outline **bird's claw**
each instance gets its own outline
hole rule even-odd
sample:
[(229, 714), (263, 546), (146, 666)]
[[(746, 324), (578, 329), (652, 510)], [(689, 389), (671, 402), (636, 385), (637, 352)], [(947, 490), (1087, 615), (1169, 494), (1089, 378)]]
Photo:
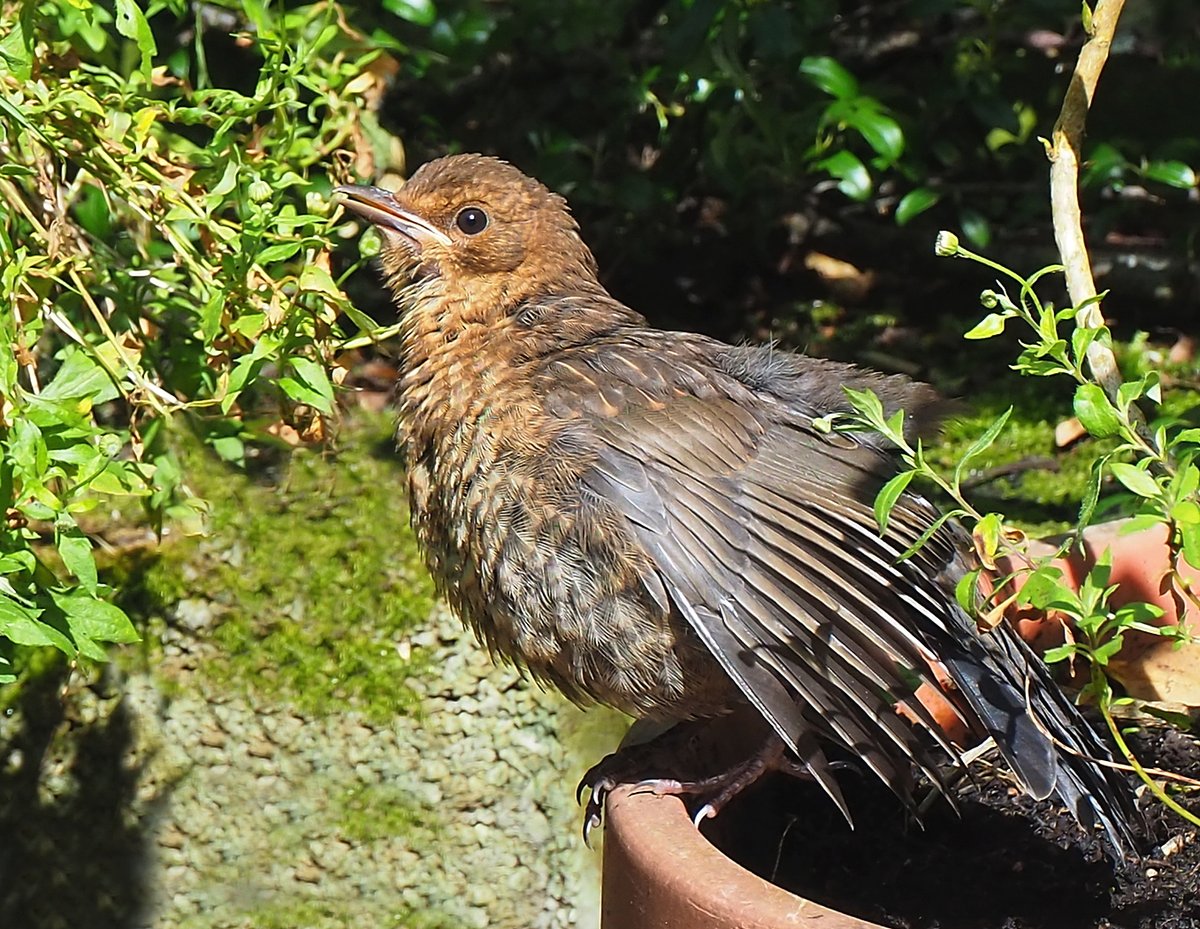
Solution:
[(585, 776), (577, 786), (576, 795), (577, 803), (582, 803), (582, 794), (585, 789), (589, 790), (590, 794), (585, 807), (582, 831), (583, 839), (587, 847), (591, 849), (590, 838), (591, 832), (602, 824), (603, 820), (604, 807), (607, 797), (616, 786), (616, 782), (610, 777), (600, 777), (593, 780), (589, 776)]

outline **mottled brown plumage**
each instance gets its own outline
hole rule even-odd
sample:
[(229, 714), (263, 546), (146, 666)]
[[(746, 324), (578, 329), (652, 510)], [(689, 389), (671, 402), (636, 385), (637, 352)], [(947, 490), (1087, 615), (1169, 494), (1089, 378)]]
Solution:
[[(1130, 807), (1122, 783), (1102, 768), (1055, 747), (1040, 727), (1071, 749), (1102, 758), (1106, 751), (1045, 673), (1007, 628), (982, 637), (948, 594), (962, 571), (954, 529), (942, 529), (913, 559), (897, 564), (896, 557), (938, 517), (932, 507), (916, 495), (902, 498), (882, 539), (871, 511), (875, 490), (895, 472), (891, 457), (869, 436), (829, 435), (813, 419), (847, 408), (842, 385), (873, 389), (890, 409), (907, 408), (910, 423), (929, 424), (938, 402), (924, 385), (764, 347), (733, 347), (698, 335), (657, 331), (606, 292), (562, 198), (497, 159), (465, 154), (430, 162), (395, 196), (374, 188), (342, 188), (347, 205), (381, 229), (385, 270), (404, 316), (399, 439), (406, 460), (415, 529), (441, 592), (494, 653), (518, 663), (580, 703), (599, 701), (641, 718), (666, 721), (717, 715), (749, 702), (842, 809), (846, 809), (821, 743), (849, 750), (909, 804), (912, 764), (940, 783), (938, 763), (956, 751), (911, 694), (946, 671), (957, 685), (956, 706), (967, 724), (991, 734), (1032, 795), (1059, 795), (1085, 825), (1098, 820), (1119, 848), (1128, 847)], [(608, 768), (590, 786), (606, 788)], [(1024, 706), (1028, 687), (1037, 723)]]

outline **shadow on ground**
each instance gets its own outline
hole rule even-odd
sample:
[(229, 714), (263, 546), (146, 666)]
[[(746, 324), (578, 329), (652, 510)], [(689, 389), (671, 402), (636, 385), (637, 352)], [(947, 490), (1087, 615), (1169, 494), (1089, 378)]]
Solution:
[(83, 926), (100, 929), (134, 926), (148, 899), (143, 877), (147, 842), (133, 809), (140, 766), (134, 763), (132, 731), (123, 696), (108, 687), (106, 674), (88, 688), (87, 699), (77, 700), (62, 694), (72, 672), (64, 666), (28, 678), (17, 701), (7, 709), (0, 733), (7, 752), (0, 773), (0, 926), (42, 929)]

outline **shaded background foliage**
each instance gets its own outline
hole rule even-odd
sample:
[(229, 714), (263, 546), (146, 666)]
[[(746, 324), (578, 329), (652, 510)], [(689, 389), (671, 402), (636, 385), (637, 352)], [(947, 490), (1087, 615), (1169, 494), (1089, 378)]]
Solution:
[[(741, 3), (708, 1), (592, 3), (389, 3), (413, 21), (378, 25), (406, 44), (400, 71), (383, 107), (384, 121), (404, 138), (412, 165), (449, 150), (480, 150), (503, 155), (568, 195), (614, 291), (662, 323), (730, 335), (778, 334), (794, 345), (850, 333), (839, 354), (860, 350), (862, 317), (880, 313), (933, 330), (947, 313), (973, 312), (977, 278), (931, 262), (929, 244), (936, 228), (955, 228), (1001, 255), (1051, 256), (1045, 157), (1036, 136), (1049, 135), (1083, 31), (1072, 0)], [(1185, 0), (1130, 8), (1090, 129), (1085, 209), (1100, 257), (1130, 268), (1108, 308), (1130, 326), (1161, 326), (1180, 320), (1195, 297), (1196, 167), (1200, 153), (1185, 109), (1174, 104), (1182, 87), (1200, 88), (1200, 10)], [(858, 82), (857, 107), (842, 107), (805, 72), (803, 62), (832, 57)], [(807, 258), (814, 251), (844, 260), (876, 279), (872, 288), (830, 282), (830, 271)], [(902, 229), (894, 218), (903, 196), (923, 188), (938, 196), (937, 202)], [(900, 136), (891, 149), (871, 147), (889, 119)], [(861, 164), (869, 180), (838, 176), (843, 155)]]

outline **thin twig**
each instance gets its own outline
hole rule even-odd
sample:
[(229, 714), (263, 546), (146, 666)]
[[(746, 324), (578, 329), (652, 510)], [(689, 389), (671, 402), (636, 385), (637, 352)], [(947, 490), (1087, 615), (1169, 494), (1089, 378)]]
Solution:
[[(1079, 326), (1096, 328), (1104, 325), (1092, 272), (1082, 225), (1078, 193), (1078, 169), (1087, 114), (1110, 49), (1112, 40), (1124, 0), (1098, 0), (1092, 19), (1091, 34), (1081, 51), (1047, 149), (1047, 155), (1051, 163), (1050, 180), (1053, 226), (1072, 304), (1077, 307), (1092, 300), (1078, 315)], [(1110, 347), (1095, 340), (1086, 353), (1091, 370), (1108, 395), (1115, 400), (1121, 379), (1116, 360)]]

